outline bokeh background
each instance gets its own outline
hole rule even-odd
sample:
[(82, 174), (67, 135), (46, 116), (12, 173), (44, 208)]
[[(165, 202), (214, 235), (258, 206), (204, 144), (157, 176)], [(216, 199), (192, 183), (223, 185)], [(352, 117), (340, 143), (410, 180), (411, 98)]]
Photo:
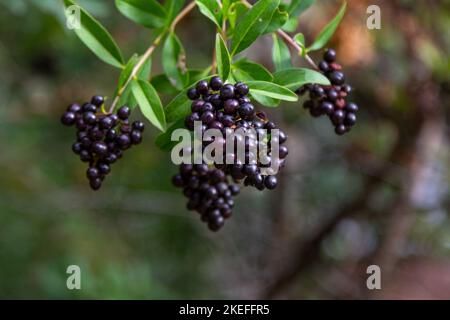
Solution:
[[(0, 298), (87, 299), (289, 298), (304, 299), (450, 298), (450, 237), (449, 202), (450, 7), (449, 1), (430, 0), (350, 1), (348, 12), (330, 46), (337, 48), (340, 60), (355, 91), (353, 98), (361, 107), (357, 126), (345, 137), (337, 137), (326, 119), (312, 119), (301, 107), (301, 103), (287, 104), (269, 112), (288, 131), (290, 153), (280, 188), (273, 192), (244, 191), (238, 199), (234, 216), (218, 234), (210, 233), (194, 214), (185, 210), (185, 199), (169, 182), (176, 170), (168, 155), (154, 147), (155, 129), (146, 130), (144, 144), (127, 152), (123, 160), (116, 164), (100, 192), (91, 192), (87, 185), (84, 166), (70, 151), (75, 132), (61, 125), (58, 118), (69, 103), (85, 101), (95, 94), (113, 95), (118, 75), (117, 71), (101, 62), (66, 28), (61, 2), (57, 0), (0, 0)], [(112, 0), (80, 1), (110, 30), (128, 58), (135, 52), (143, 52), (151, 41), (151, 32), (135, 25), (117, 13)], [(214, 28), (197, 12), (190, 15), (176, 28), (187, 51), (188, 67), (205, 67), (209, 65), (214, 41)], [(299, 28), (310, 40), (338, 9), (339, 1), (320, 1), (301, 18)], [(246, 52), (247, 56), (271, 68), (270, 54), (271, 40), (270, 36), (262, 38)], [(382, 268), (382, 290), (374, 292), (366, 289), (366, 267), (375, 263)], [(82, 290), (69, 291), (66, 287), (66, 267), (75, 264), (82, 269)], [(369, 4), (378, 4), (382, 11), (382, 30), (368, 30), (366, 9)], [(155, 74), (161, 69), (158, 50), (153, 68)], [(303, 65), (302, 61), (294, 59), (295, 66)]]

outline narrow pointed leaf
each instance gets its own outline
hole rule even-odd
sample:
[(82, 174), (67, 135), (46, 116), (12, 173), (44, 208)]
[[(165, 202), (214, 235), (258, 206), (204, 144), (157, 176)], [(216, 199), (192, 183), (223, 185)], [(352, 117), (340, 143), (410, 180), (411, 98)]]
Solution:
[(347, 4), (348, 3), (344, 2), (341, 7), (338, 13), (329, 24), (328, 23), (316, 38), (312, 45), (308, 48), (308, 51), (313, 51), (322, 49), (328, 42), (335, 32), (341, 21), (345, 13)]
[(216, 34), (216, 42), (215, 46), (216, 58), (217, 66), (219, 75), (222, 79), (227, 80), (230, 73), (231, 65), (231, 59), (226, 45), (220, 34)]
[[(238, 81), (244, 82), (246, 83), (250, 81), (260, 80), (264, 80), (270, 82), (274, 79), (273, 78), (269, 71), (268, 71), (261, 65), (243, 59), (238, 62), (242, 69), (239, 69), (236, 64), (233, 73), (234, 78)], [(262, 105), (268, 107), (277, 107), (280, 103), (280, 99), (275, 99), (262, 95), (252, 92), (251, 94), (252, 98)]]
[(292, 90), (296, 90), (302, 86), (306, 84), (314, 83), (324, 85), (330, 85), (330, 80), (322, 74), (316, 71), (310, 69), (302, 68), (291, 68), (274, 73), (274, 82), (280, 85)]
[(164, 7), (159, 3), (155, 0), (115, 0), (116, 7), (122, 14), (131, 20), (143, 26), (150, 28), (157, 28), (163, 26), (166, 19), (166, 13)]
[(233, 67), (236, 74), (240, 75), (240, 78), (247, 78), (245, 79), (241, 79), (241, 81), (256, 80), (272, 82), (273, 78), (272, 74), (263, 66), (257, 63), (250, 61), (246, 59), (241, 59), (234, 63)]
[(316, 0), (292, 0), (288, 10), (289, 15), (292, 16), (297, 17), (308, 9), (315, 1)]
[(254, 93), (276, 99), (287, 101), (298, 101), (298, 96), (293, 92), (287, 88), (274, 83), (267, 82), (261, 81), (246, 82), (250, 89), (250, 93)]
[(186, 79), (185, 52), (183, 47), (177, 36), (173, 33), (170, 33), (166, 40), (164, 44), (162, 62), (164, 70), (172, 83), (179, 90), (183, 89), (186, 83)]
[(196, 3), (201, 13), (209, 19), (216, 24), (216, 25), (220, 30), (222, 27), (222, 11), (219, 5), (219, 2), (215, 0), (195, 0)]
[(133, 95), (138, 103), (141, 111), (146, 118), (156, 127), (161, 131), (165, 131), (166, 121), (163, 107), (157, 92), (149, 82), (143, 80), (135, 79), (131, 84)]
[(287, 45), (281, 39), (280, 40), (276, 34), (273, 34), (273, 40), (272, 57), (275, 67), (277, 71), (285, 69), (292, 67), (291, 56), (290, 50), (289, 49)]
[(246, 13), (242, 19), (236, 26), (233, 35), (232, 47), (231, 52), (233, 56), (249, 47), (264, 31), (266, 29), (275, 10), (278, 6), (280, 0), (260, 0)]
[[(107, 30), (92, 16), (85, 10), (79, 6), (80, 12), (80, 28), (75, 28), (74, 31), (83, 43), (98, 57), (103, 61), (118, 68), (122, 68), (124, 63), (122, 55), (117, 45)], [(76, 5), (72, 0), (64, 0), (64, 3), (67, 8)]]

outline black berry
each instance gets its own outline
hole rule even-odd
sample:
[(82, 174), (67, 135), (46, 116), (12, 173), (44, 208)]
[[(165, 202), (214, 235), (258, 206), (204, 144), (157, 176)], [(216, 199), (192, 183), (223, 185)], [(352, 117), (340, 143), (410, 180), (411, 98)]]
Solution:
[(76, 117), (75, 113), (71, 112), (65, 112), (61, 118), (61, 122), (65, 125), (70, 126), (74, 124), (75, 124), (76, 118)]

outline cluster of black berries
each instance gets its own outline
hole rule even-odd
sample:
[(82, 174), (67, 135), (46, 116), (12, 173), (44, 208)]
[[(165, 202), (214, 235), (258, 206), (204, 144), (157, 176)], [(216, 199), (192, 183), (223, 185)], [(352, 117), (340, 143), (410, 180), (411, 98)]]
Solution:
[[(191, 114), (186, 117), (185, 126), (190, 130), (194, 130), (195, 121), (201, 121), (203, 132), (208, 129), (219, 129), (223, 135), (220, 141), (215, 140), (203, 142), (203, 148), (212, 143), (218, 143), (223, 145), (223, 162), (214, 164), (215, 168), (209, 167), (205, 164), (201, 165), (204, 170), (208, 169), (215, 174), (223, 176), (228, 182), (231, 195), (238, 192), (232, 192), (232, 188), (238, 190), (236, 183), (243, 181), (245, 186), (253, 186), (260, 190), (269, 189), (275, 189), (277, 185), (277, 179), (274, 173), (270, 174), (271, 160), (271, 147), (278, 138), (279, 152), (278, 166), (283, 168), (288, 149), (284, 144), (288, 137), (280, 129), (278, 137), (270, 135), (271, 129), (278, 129), (274, 123), (268, 120), (267, 115), (263, 112), (257, 112), (247, 95), (250, 91), (246, 84), (239, 82), (235, 84), (226, 84), (218, 77), (212, 77), (210, 82), (204, 81), (198, 82), (195, 87), (190, 89), (187, 94), (189, 99), (193, 100), (191, 107)], [(228, 131), (240, 129), (241, 135), (235, 135), (235, 147), (232, 153), (226, 153), (225, 143)], [(264, 155), (259, 155), (259, 132), (262, 128), (267, 134), (267, 150)], [(245, 155), (243, 160), (237, 156), (237, 148), (240, 143), (245, 144)], [(174, 177), (174, 184), (185, 187), (185, 181), (181, 184), (182, 173)], [(201, 203), (205, 202), (208, 208), (209, 200), (196, 195), (195, 199)], [(210, 225), (211, 230), (217, 230), (222, 223)], [(192, 204), (188, 204), (188, 208), (192, 208)], [(216, 209), (213, 204), (212, 211)], [(221, 190), (226, 190), (223, 185)], [(224, 184), (227, 182), (219, 181)]]
[(276, 159), (278, 168), (283, 168), (285, 164), (285, 159), (289, 152), (288, 148), (283, 144), (287, 141), (287, 136), (283, 131), (279, 130), (278, 137), (273, 136), (269, 136), (266, 144), (267, 150), (262, 154), (258, 154), (260, 138), (259, 130), (264, 128), (269, 135), (272, 129), (278, 129), (272, 121), (268, 121), (266, 114), (262, 112), (258, 112), (253, 120), (247, 121), (242, 119), (236, 122), (235, 130), (242, 129), (243, 135), (236, 135), (236, 143), (244, 143), (245, 148), (244, 161), (236, 157), (236, 149), (231, 153), (225, 153), (225, 165), (217, 165), (232, 177), (235, 182), (239, 182), (244, 179), (244, 186), (252, 186), (262, 191), (266, 188), (272, 190), (276, 188), (277, 184), (277, 179), (275, 175), (271, 174), (272, 146), (277, 138), (278, 154), (278, 159)]
[(228, 178), (222, 170), (210, 168), (205, 164), (199, 164), (195, 165), (187, 164), (180, 165), (180, 172), (173, 177), (173, 184), (178, 187), (183, 188), (183, 193), (189, 200), (187, 206), (188, 209), (197, 211), (201, 216), (201, 220), (208, 224), (209, 229), (213, 231), (217, 231), (224, 225), (225, 219), (231, 217), (234, 204), (233, 198), (241, 191), (238, 185), (229, 183)]
[(110, 166), (123, 156), (123, 151), (134, 145), (141, 143), (144, 125), (141, 121), (136, 121), (130, 124), (129, 118), (130, 114), (130, 109), (126, 106), (121, 107), (116, 114), (107, 114), (102, 112), (102, 108), (104, 101), (103, 96), (94, 96), (91, 101), (82, 105), (76, 104), (71, 104), (61, 118), (61, 122), (65, 125), (70, 126), (74, 125), (77, 129), (77, 141), (72, 145), (72, 149), (75, 154), (79, 155), (81, 161), (90, 163), (86, 173), (92, 189), (97, 190), (100, 188), (105, 177), (111, 170)]
[(352, 90), (351, 86), (345, 83), (345, 76), (342, 70), (342, 66), (336, 63), (336, 51), (332, 49), (327, 49), (323, 55), (324, 60), (319, 63), (319, 68), (322, 72), (331, 82), (331, 86), (324, 86), (316, 84), (309, 84), (304, 86), (297, 90), (298, 94), (302, 95), (309, 91), (309, 100), (304, 102), (304, 108), (309, 110), (310, 114), (314, 117), (318, 117), (326, 114), (330, 119), (335, 128), (335, 134), (342, 135), (350, 131), (356, 122), (356, 114), (358, 107), (355, 103), (347, 102), (346, 98)]

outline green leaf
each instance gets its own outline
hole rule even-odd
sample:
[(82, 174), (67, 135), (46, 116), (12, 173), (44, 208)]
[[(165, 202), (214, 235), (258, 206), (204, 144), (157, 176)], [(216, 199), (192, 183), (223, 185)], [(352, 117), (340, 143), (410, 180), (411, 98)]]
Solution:
[(292, 90), (296, 90), (300, 87), (306, 84), (314, 83), (324, 85), (330, 85), (330, 80), (322, 74), (316, 71), (310, 69), (302, 68), (291, 68), (274, 73), (274, 82), (280, 85)]
[(289, 15), (292, 16), (297, 17), (309, 8), (315, 1), (316, 0), (292, 0), (288, 10)]
[(219, 5), (219, 2), (215, 0), (195, 0), (196, 3), (201, 13), (215, 23), (217, 27), (218, 27), (220, 31), (222, 27), (222, 11)]
[(121, 13), (128, 18), (133, 21), (139, 24), (149, 28), (157, 28), (163, 26), (166, 19), (166, 12), (163, 6), (155, 0), (115, 0), (116, 6)]
[(347, 4), (348, 3), (344, 2), (341, 7), (338, 13), (337, 14), (330, 23), (327, 24), (317, 37), (313, 43), (307, 50), (309, 51), (313, 51), (321, 49), (325, 46), (331, 37), (332, 37), (341, 21), (345, 13)]
[(281, 101), (278, 99), (271, 98), (266, 96), (255, 93), (250, 94), (253, 98), (255, 100), (262, 105), (268, 107), (277, 107), (280, 105)]
[(272, 98), (281, 100), (294, 102), (298, 100), (298, 96), (293, 92), (287, 88), (274, 83), (267, 82), (263, 81), (252, 81), (247, 83), (250, 89), (250, 93), (255, 94), (261, 95)]
[(256, 80), (266, 81), (271, 82), (273, 78), (272, 74), (263, 66), (254, 62), (252, 62), (246, 59), (241, 59), (233, 64), (234, 73), (240, 75), (239, 77), (241, 81)]
[(226, 45), (220, 34), (216, 34), (216, 42), (215, 46), (216, 58), (217, 65), (219, 76), (225, 81), (227, 80), (230, 73), (231, 65), (231, 59)]
[(272, 57), (275, 67), (277, 71), (285, 69), (292, 67), (291, 56), (291, 55), (290, 51), (288, 47), (282, 40), (278, 38), (276, 34), (273, 34), (273, 40)]
[(280, 0), (260, 0), (249, 10), (237, 25), (233, 33), (232, 49), (231, 51), (233, 56), (249, 47), (264, 31), (266, 29), (275, 10), (278, 6)]
[(257, 101), (260, 104), (264, 106), (273, 108), (279, 106), (281, 102), (279, 99), (275, 99), (265, 96), (256, 94), (252, 94), (253, 99)]
[[(80, 10), (80, 28), (73, 29), (75, 33), (86, 46), (103, 61), (116, 67), (122, 68), (124, 63), (120, 50), (110, 34), (108, 32), (101, 24), (86, 11), (79, 6)], [(64, 0), (65, 5), (67, 8), (76, 4), (71, 0)]]
[[(234, 66), (233, 75), (237, 81), (241, 81), (246, 83), (250, 81), (261, 80), (272, 82), (273, 78), (269, 71), (268, 71), (261, 65), (243, 59), (237, 62)], [(280, 104), (280, 100), (267, 97), (253, 92), (251, 95), (254, 100), (263, 105), (269, 107), (275, 107)], [(242, 69), (238, 68), (238, 66), (242, 66)], [(245, 69), (246, 71), (242, 70)]]
[(289, 19), (289, 14), (285, 11), (279, 9), (281, 8), (277, 8), (274, 12), (268, 26), (267, 27), (264, 32), (264, 34), (275, 32), (279, 29), (283, 27)]
[(155, 142), (156, 146), (162, 150), (163, 151), (170, 151), (175, 145), (179, 143), (178, 141), (171, 141), (171, 137), (174, 130), (181, 128), (184, 128), (184, 118), (181, 118), (172, 124), (165, 132), (161, 133), (156, 137)]
[(158, 94), (151, 84), (146, 81), (142, 80), (133, 80), (131, 87), (132, 89), (133, 95), (138, 103), (141, 111), (146, 118), (156, 127), (161, 131), (165, 131), (166, 121), (163, 107)]
[(165, 42), (163, 49), (163, 53), (162, 60), (163, 68), (170, 80), (173, 85), (179, 90), (183, 89), (186, 83), (186, 79), (185, 52), (183, 47), (177, 36), (174, 33), (170, 33)]

